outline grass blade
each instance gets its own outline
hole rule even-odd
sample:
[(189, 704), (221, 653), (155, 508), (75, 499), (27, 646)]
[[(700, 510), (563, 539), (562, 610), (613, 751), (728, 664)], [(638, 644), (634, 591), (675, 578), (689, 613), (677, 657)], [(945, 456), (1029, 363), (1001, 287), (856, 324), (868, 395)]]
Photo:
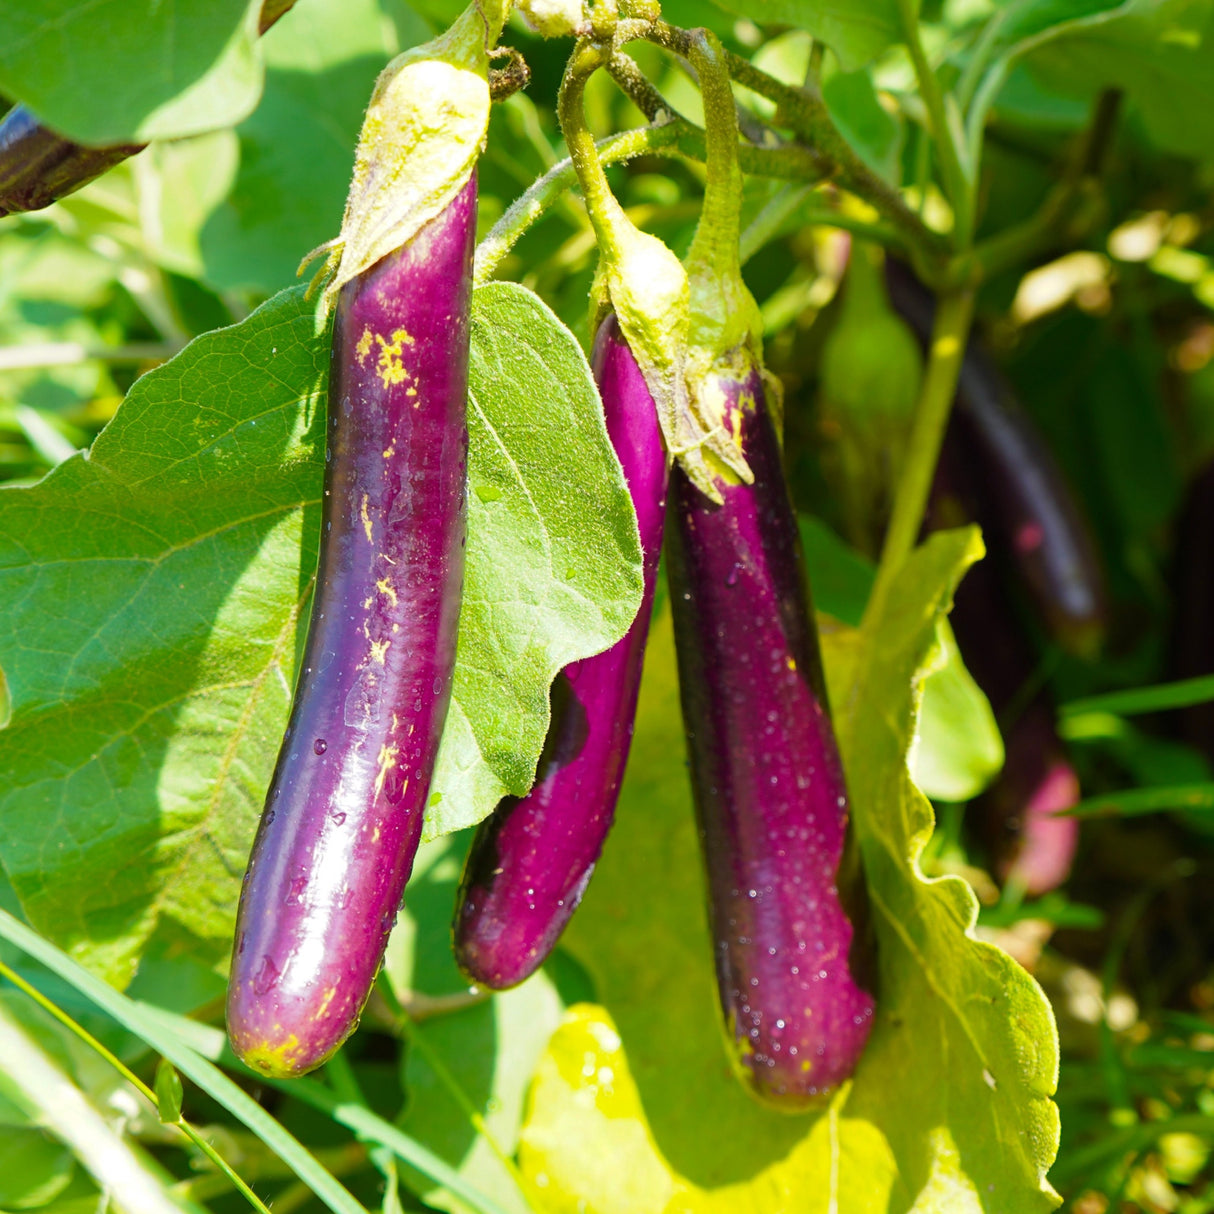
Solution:
[(334, 1214), (366, 1214), (363, 1206), (296, 1139), (227, 1076), (162, 1025), (141, 1006), (102, 981), (7, 912), (0, 910), (0, 935), (52, 970), (125, 1027), (171, 1061), (179, 1070), (238, 1119), (280, 1157)]

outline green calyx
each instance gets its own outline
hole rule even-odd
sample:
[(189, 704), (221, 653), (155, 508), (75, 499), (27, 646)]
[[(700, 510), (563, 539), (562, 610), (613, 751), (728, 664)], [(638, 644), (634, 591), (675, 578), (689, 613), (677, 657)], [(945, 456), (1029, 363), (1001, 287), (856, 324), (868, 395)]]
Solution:
[(622, 332), (642, 372), (654, 401), (668, 453), (695, 447), (699, 436), (693, 429), (684, 376), (690, 308), (687, 274), (676, 256), (659, 239), (636, 228), (612, 194), (582, 111), (585, 80), (611, 57), (612, 42), (587, 39), (579, 43), (569, 61), (561, 91), (559, 106), (561, 124), (599, 246), (600, 260), (591, 304), (598, 320), (608, 308), (615, 311)]
[(475, 0), (443, 34), (428, 43), (407, 50), (391, 61), (378, 78), (362, 127), (340, 236), (323, 250), (329, 253), (324, 273), (332, 274), (324, 289), (324, 309), (330, 308), (342, 286), (408, 241), (427, 222), (442, 212), (469, 180), (485, 142), (490, 112), (489, 55), (499, 36), (509, 8), (509, 0)]

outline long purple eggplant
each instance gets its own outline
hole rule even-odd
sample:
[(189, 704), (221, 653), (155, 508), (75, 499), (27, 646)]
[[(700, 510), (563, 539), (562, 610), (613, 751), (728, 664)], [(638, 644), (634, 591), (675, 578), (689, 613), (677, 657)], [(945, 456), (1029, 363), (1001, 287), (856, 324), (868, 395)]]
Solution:
[(450, 696), (463, 568), (467, 434), (465, 421), (471, 277), (476, 194), (474, 177), (447, 207), (402, 247), (341, 288), (334, 325), (322, 535), (315, 599), (295, 699), (242, 890), (228, 1000), (228, 1028), (233, 1047), (246, 1063), (271, 1076), (300, 1075), (325, 1061), (352, 1031), (377, 973), (420, 837), (424, 808)]
[[(0, 121), (0, 217), (9, 214), (39, 210), (72, 193), (144, 148), (146, 144), (137, 143), (96, 146), (82, 145), (46, 127), (24, 105), (15, 105)], [(260, 13), (259, 32), (263, 33), (293, 6), (295, 0), (265, 0)]]
[[(1087, 521), (1042, 435), (1015, 398), (1014, 392), (976, 338), (968, 345), (959, 376), (954, 424), (961, 441), (982, 470), (980, 490), (992, 540), (1011, 559), (1052, 636), (1069, 651), (1090, 656), (1100, 644), (1107, 626), (1108, 606), (1104, 572)], [(887, 259), (886, 275), (892, 303), (924, 342), (929, 341), (934, 311), (934, 299), (906, 267)]]
[(546, 959), (580, 901), (611, 825), (631, 740), (661, 545), (667, 485), (667, 462), (654, 403), (633, 354), (611, 314), (597, 332), (592, 362), (604, 405), (608, 433), (621, 463), (638, 518), (644, 564), (644, 594), (638, 614), (625, 637), (607, 651), (566, 667), (553, 686), (552, 722), (534, 788), (526, 797), (504, 800), (478, 830), (465, 867), (454, 923), (455, 952), (459, 965), (477, 984), (499, 990), (522, 982)]
[(864, 950), (853, 951), (855, 932), (840, 889), (848, 820), (847, 792), (831, 724), (802, 555), (760, 372), (753, 365), (743, 379), (717, 376), (726, 403), (725, 418), (755, 476), (753, 485), (718, 483), (724, 503), (715, 505), (692, 485), (679, 467), (672, 474), (668, 561), (682, 703), (695, 799), (706, 862), (719, 991), (737, 1066), (757, 1095), (791, 1109), (806, 1105), (851, 1075), (870, 1031), (874, 1005), (856, 966)]

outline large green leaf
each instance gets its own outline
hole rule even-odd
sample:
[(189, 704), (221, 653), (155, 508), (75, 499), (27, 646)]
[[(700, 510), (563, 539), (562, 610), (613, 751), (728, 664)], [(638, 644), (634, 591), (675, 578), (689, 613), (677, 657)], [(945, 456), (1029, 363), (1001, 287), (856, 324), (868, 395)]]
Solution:
[(252, 111), (260, 93), (262, 74), (256, 41), (261, 0), (178, 0), (174, 4), (121, 0), (26, 0), (0, 6), (0, 91), (28, 104), (48, 125), (82, 142), (99, 144), (176, 137), (232, 125)]
[(761, 24), (792, 25), (806, 30), (833, 49), (845, 71), (856, 71), (903, 37), (897, 0), (715, 0), (721, 7)]
[(266, 34), (263, 44), (266, 66), (265, 92), (258, 109), (239, 127), (239, 170), (230, 194), (212, 214), (202, 236), (206, 280), (221, 288), (253, 289), (267, 294), (293, 283), (301, 257), (334, 236), (339, 229), (360, 125), (377, 75), (392, 54), (429, 36), (429, 27), (406, 10), (411, 21), (398, 28), (387, 21), (377, 0), (335, 3), (330, 0), (299, 0), (289, 17)]
[(967, 885), (955, 878), (927, 880), (917, 864), (932, 827), (930, 806), (910, 780), (906, 762), (923, 678), (937, 660), (935, 636), (956, 580), (981, 549), (974, 531), (936, 535), (911, 558), (872, 634), (838, 629), (826, 641), (828, 673), (851, 790), (855, 829), (868, 875), (879, 962), (878, 1013), (872, 1037), (851, 1084), (821, 1113), (790, 1117), (756, 1105), (730, 1074), (721, 1033), (689, 795), (682, 763), (669, 617), (655, 622), (634, 749), (612, 840), (570, 931), (570, 944), (596, 979), (603, 1006), (576, 1006), (552, 1040), (534, 1085), (520, 1157), (534, 1203), (548, 1214), (637, 1214), (711, 1211), (970, 1212), (1029, 1214), (1057, 1204), (1044, 1175), (1057, 1149), (1056, 1034), (1048, 1004), (1034, 981), (1000, 949), (972, 938), (977, 903)]
[[(31, 923), (114, 980), (126, 981), (157, 922), (166, 917), (222, 951), (230, 932), (241, 873), (283, 729), (315, 564), (323, 451), (325, 341), (299, 288), (278, 295), (239, 326), (207, 335), (139, 382), (87, 456), (70, 459), (34, 487), (0, 491), (0, 599), (6, 611), (0, 654), (12, 697), (13, 721), (0, 735), (0, 858)], [(548, 725), (548, 685), (560, 666), (610, 645), (627, 628), (640, 598), (639, 545), (630, 500), (608, 441), (589, 367), (572, 336), (534, 295), (515, 284), (491, 284), (474, 295), (469, 431), (469, 540), (454, 698), (436, 780), (431, 834), (480, 819), (504, 791), (525, 791)]]
[(1102, 19), (1079, 22), (1029, 50), (1021, 60), (1035, 78), (1051, 90), (1064, 96), (1091, 95), (1103, 88), (1121, 88), (1139, 113), (1148, 135), (1161, 150), (1207, 159), (1214, 147), (1214, 106), (1210, 106), (1210, 82), (1214, 77), (1214, 4), (1209, 0), (1133, 0)]

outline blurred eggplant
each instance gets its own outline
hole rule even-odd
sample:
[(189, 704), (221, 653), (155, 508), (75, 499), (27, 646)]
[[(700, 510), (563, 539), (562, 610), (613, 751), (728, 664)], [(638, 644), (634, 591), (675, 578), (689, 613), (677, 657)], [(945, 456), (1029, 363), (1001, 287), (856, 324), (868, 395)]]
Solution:
[[(976, 339), (971, 339), (961, 367), (954, 415), (950, 428), (980, 471), (976, 485), (985, 529), (992, 548), (1001, 551), (1015, 568), (1051, 637), (1070, 653), (1089, 657), (1098, 650), (1107, 627), (1108, 608), (1105, 576), (1089, 526), (1043, 436), (1016, 399), (1013, 390)], [(886, 277), (892, 303), (925, 344), (929, 339), (934, 315), (934, 298), (905, 267), (887, 258)]]

